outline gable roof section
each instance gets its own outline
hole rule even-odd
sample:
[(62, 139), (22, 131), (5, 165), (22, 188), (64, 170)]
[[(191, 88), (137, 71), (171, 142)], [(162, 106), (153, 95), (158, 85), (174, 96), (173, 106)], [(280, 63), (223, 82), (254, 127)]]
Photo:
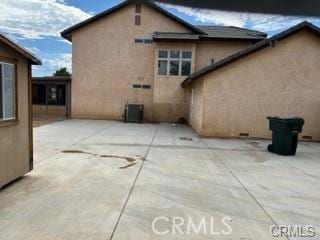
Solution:
[(255, 42), (263, 40), (267, 37), (267, 34), (262, 32), (241, 28), (230, 26), (196, 26), (206, 34), (187, 33), (177, 32), (154, 32), (153, 37), (154, 41), (196, 41), (217, 40), (248, 41)]
[(234, 62), (255, 52), (265, 48), (276, 43), (276, 42), (288, 37), (304, 29), (308, 29), (320, 37), (320, 28), (319, 28), (309, 22), (305, 21), (301, 23), (286, 30), (267, 39), (261, 41), (242, 50), (232, 55), (202, 69), (192, 74), (180, 84), (183, 88), (188, 85), (195, 80), (201, 77), (218, 69)]
[(2, 42), (11, 48), (25, 57), (30, 60), (33, 65), (41, 65), (41, 60), (33, 54), (31, 53), (23, 47), (19, 45), (7, 37), (0, 33), (0, 41)]
[(140, 3), (145, 4), (173, 20), (183, 25), (187, 28), (196, 33), (201, 34), (206, 34), (198, 28), (191, 24), (172, 14), (166, 10), (151, 1), (150, 1), (127, 0), (123, 2), (92, 17), (69, 28), (61, 32), (61, 36), (66, 39), (70, 41), (71, 41), (72, 37), (71, 39), (72, 32), (76, 30), (103, 18), (115, 12), (120, 9), (129, 5), (132, 3)]
[(256, 31), (237, 27), (231, 26), (212, 26), (198, 25), (197, 27), (208, 35), (201, 37), (210, 39), (212, 38), (215, 39), (240, 39), (238, 40), (245, 39), (262, 40), (266, 38), (267, 34), (263, 32)]

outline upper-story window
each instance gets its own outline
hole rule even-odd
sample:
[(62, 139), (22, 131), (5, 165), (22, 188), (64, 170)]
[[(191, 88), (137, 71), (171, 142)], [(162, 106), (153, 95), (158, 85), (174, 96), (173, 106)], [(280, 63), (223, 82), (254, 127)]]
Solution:
[(192, 52), (190, 51), (177, 51), (159, 50), (158, 53), (158, 74), (161, 75), (182, 76), (189, 76), (191, 72), (191, 66)]
[(16, 105), (15, 98), (16, 95), (15, 90), (15, 80), (16, 82), (15, 75), (15, 66), (14, 64), (4, 63), (0, 62), (0, 121), (7, 120), (11, 120), (16, 118), (16, 116), (15, 112), (16, 108), (15, 103)]
[(139, 26), (140, 24), (141, 26), (141, 13), (142, 9), (141, 8), (141, 4), (137, 3), (135, 6), (135, 25)]

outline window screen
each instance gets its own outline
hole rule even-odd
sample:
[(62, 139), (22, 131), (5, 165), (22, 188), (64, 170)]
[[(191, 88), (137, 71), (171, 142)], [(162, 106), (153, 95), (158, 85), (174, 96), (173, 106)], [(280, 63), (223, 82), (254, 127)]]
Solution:
[(170, 58), (179, 58), (180, 56), (180, 52), (178, 51), (170, 51)]
[(158, 74), (161, 75), (167, 75), (167, 67), (168, 61), (166, 60), (159, 60), (158, 63)]
[(182, 54), (182, 58), (191, 59), (192, 57), (192, 52), (190, 51), (183, 51)]
[(57, 105), (64, 106), (66, 103), (66, 94), (65, 85), (48, 85), (47, 87), (47, 91), (48, 105)]
[(38, 105), (45, 105), (46, 103), (46, 85), (42, 84), (33, 84), (32, 94), (33, 98), (33, 104)]
[(182, 66), (181, 75), (184, 76), (189, 76), (191, 72), (191, 62), (189, 61), (182, 61)]
[(58, 85), (57, 88), (57, 105), (64, 106), (66, 105), (66, 90), (65, 85)]
[(170, 61), (170, 75), (174, 75), (175, 76), (179, 75), (179, 61), (177, 60), (173, 60), (175, 61)]
[(4, 120), (13, 119), (15, 118), (15, 90), (14, 69), (14, 64), (0, 63), (0, 78), (1, 90), (0, 101), (1, 105), (0, 114), (0, 119)]
[(56, 105), (57, 103), (57, 87), (52, 85), (48, 85), (47, 87), (47, 91), (48, 103), (50, 105)]
[(168, 58), (168, 51), (160, 50), (158, 54), (158, 57), (161, 58)]

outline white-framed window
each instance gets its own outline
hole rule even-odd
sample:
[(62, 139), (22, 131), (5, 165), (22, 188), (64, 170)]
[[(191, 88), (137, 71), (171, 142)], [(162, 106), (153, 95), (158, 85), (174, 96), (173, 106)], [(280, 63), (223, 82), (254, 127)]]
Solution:
[(15, 104), (15, 70), (14, 72), (15, 66), (16, 65), (8, 63), (0, 62), (0, 121), (8, 120), (12, 120), (16, 118), (15, 113), (16, 108)]
[(188, 76), (191, 74), (191, 70), (192, 52), (190, 51), (167, 50), (159, 50), (158, 53), (158, 75), (182, 76)]

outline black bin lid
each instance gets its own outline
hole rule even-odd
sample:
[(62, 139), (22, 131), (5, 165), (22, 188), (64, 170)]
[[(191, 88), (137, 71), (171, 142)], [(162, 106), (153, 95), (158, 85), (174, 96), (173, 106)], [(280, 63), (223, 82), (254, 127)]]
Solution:
[(295, 116), (291, 117), (280, 116), (276, 116), (274, 117), (268, 117), (266, 118), (270, 120), (270, 122), (279, 122), (277, 123), (287, 124), (291, 126), (292, 127), (296, 127), (303, 126), (305, 122), (303, 118)]

